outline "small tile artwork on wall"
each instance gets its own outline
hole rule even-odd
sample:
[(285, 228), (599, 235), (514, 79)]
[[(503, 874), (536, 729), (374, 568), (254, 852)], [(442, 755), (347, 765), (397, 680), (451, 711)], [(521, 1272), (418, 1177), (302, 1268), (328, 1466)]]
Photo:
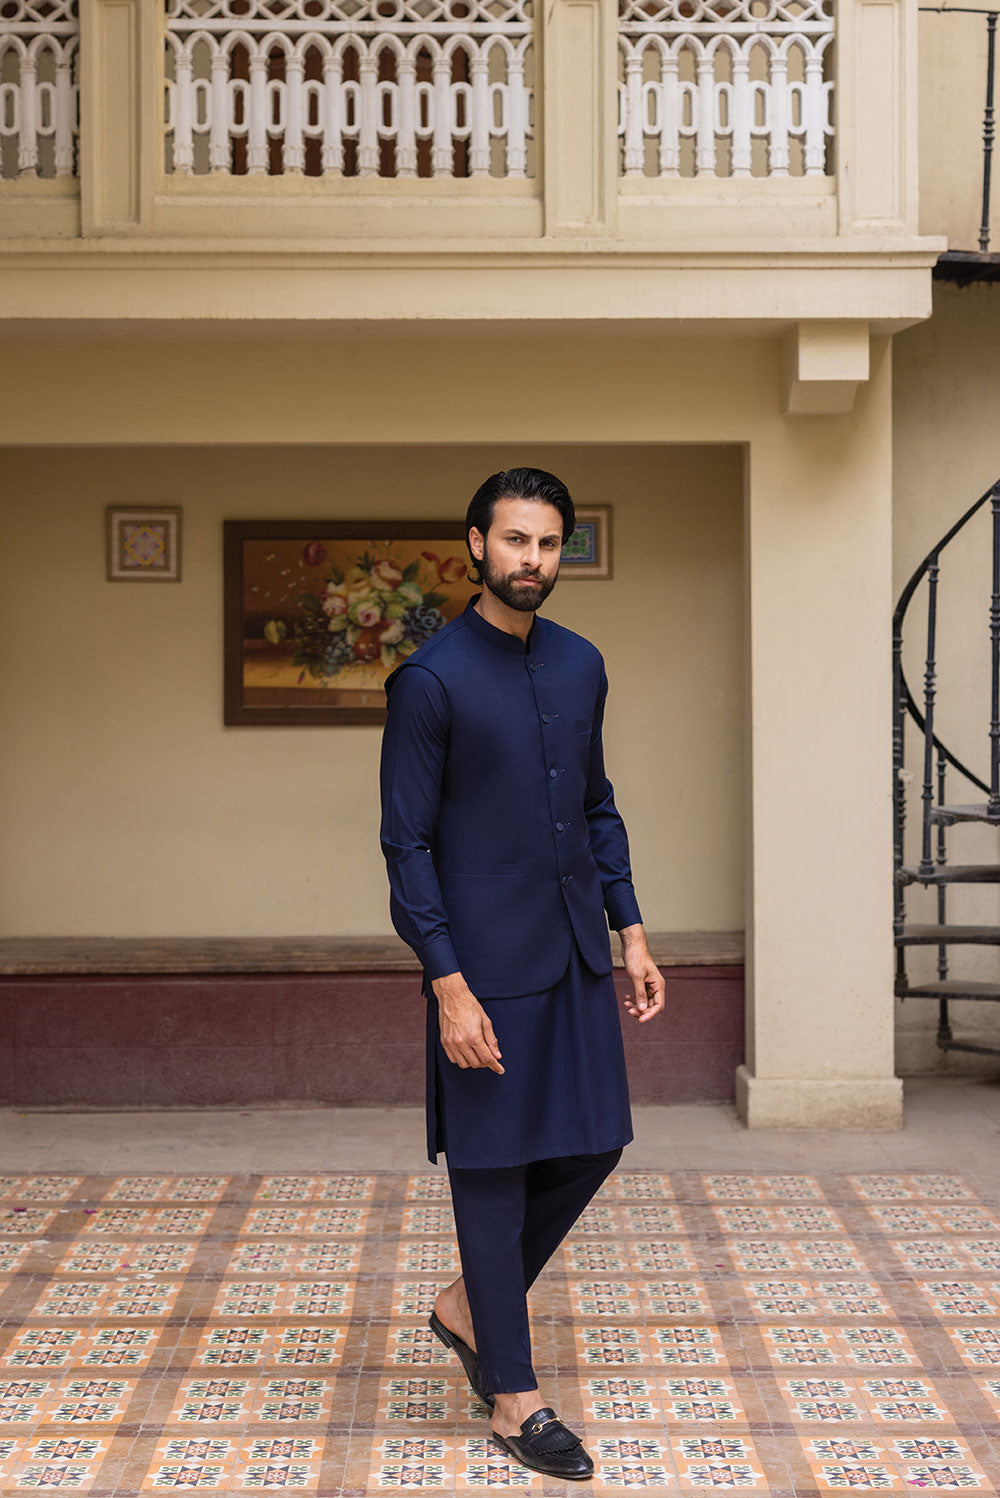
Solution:
[(561, 577), (566, 578), (610, 579), (612, 575), (612, 507), (608, 505), (585, 506), (575, 507), (576, 525), (571, 536), (562, 548), (561, 559)]
[[(488, 1421), (451, 1355), (430, 1333), (426, 1320), (437, 1291), (458, 1269), (446, 1178), (441, 1174), (93, 1177), (54, 1175), (0, 1177), (0, 1491), (136, 1495), (199, 1491), (244, 1495), (288, 1490), (347, 1498), (401, 1488), (463, 1493), (497, 1486), (554, 1495), (566, 1489), (512, 1463), (488, 1443)], [(595, 1457), (591, 1491), (740, 1489), (783, 1496), (852, 1490), (997, 1492), (1000, 1467), (1000, 1211), (952, 1175), (655, 1174), (619, 1172), (602, 1189), (533, 1291), (533, 1342), (542, 1388)]]
[(177, 507), (143, 508), (109, 507), (106, 513), (106, 576), (109, 581), (156, 581), (179, 582), (181, 577), (181, 510)]

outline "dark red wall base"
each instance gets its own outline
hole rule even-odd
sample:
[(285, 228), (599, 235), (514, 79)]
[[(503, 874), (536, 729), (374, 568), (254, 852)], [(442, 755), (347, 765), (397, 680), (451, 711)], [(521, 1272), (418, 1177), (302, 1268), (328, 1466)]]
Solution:
[[(338, 973), (329, 975), (68, 976), (0, 978), (0, 1105), (78, 1108), (171, 1108), (278, 1105), (383, 1106), (420, 1105), (424, 1094), (424, 1008), (418, 975), (411, 973)], [(666, 969), (668, 1012), (643, 1027), (623, 1014), (632, 1098), (635, 1103), (678, 1103), (732, 1098), (735, 1069), (744, 1058), (743, 968), (723, 966)], [(623, 973), (614, 975), (620, 995), (627, 990)]]

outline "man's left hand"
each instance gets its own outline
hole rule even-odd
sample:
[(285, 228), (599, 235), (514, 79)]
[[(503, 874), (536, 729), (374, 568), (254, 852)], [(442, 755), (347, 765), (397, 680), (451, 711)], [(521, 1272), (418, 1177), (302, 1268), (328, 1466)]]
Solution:
[(623, 964), (632, 986), (632, 995), (625, 998), (624, 1005), (627, 1012), (642, 1023), (662, 1012), (665, 1001), (665, 984), (663, 976), (650, 954), (642, 925), (623, 929), (619, 934), (622, 942)]

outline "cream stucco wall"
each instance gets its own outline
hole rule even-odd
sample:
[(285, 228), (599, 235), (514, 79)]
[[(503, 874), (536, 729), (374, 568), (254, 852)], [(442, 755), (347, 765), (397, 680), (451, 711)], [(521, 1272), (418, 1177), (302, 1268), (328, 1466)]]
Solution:
[[(894, 596), (898, 595), (916, 566), (964, 511), (1000, 477), (1000, 377), (995, 360), (1000, 333), (1000, 287), (980, 285), (961, 289), (936, 283), (933, 320), (898, 336), (894, 347)], [(988, 504), (940, 557), (936, 730), (942, 741), (982, 779), (989, 780), (990, 667), (989, 662), (990, 525)], [(904, 1073), (939, 1067), (969, 1069), (970, 1056), (943, 1057), (936, 1047), (937, 1005), (926, 1000), (897, 1005), (897, 1063)], [(949, 890), (948, 919), (953, 922), (1000, 924), (1000, 889), (986, 884)], [(924, 581), (908, 611), (904, 636), (904, 665), (913, 695), (922, 702), (927, 585)], [(994, 828), (960, 824), (947, 833), (949, 862), (1000, 862), (1000, 833)], [(953, 1028), (964, 1039), (1000, 1045), (1000, 1006), (964, 1003), (952, 1005)], [(907, 731), (907, 768), (915, 773), (908, 785), (907, 863), (919, 859), (921, 762), (922, 742), (913, 723)], [(1000, 952), (995, 948), (951, 948), (949, 976), (997, 981), (1000, 976)], [(907, 895), (908, 920), (936, 921), (936, 897), (933, 891), (915, 890)], [(909, 963), (911, 982), (930, 981), (936, 976), (936, 949), (914, 952)], [(981, 801), (983, 793), (949, 769), (946, 794), (951, 801)]]
[[(162, 910), (140, 902), (143, 884), (170, 891), (173, 930), (206, 930), (206, 889), (215, 932), (253, 930), (384, 930), (384, 891), (367, 905), (366, 879), (383, 879), (374, 844), (336, 880), (337, 835), (353, 850), (374, 826), (374, 739), (356, 734), (372, 795), (336, 802), (337, 762), (353, 739), (219, 728), (219, 521), (224, 513), (307, 511), (306, 448), (324, 445), (308, 508), (326, 513), (336, 494), (332, 444), (370, 443), (367, 471), (341, 470), (352, 499), (390, 461), (381, 514), (397, 511), (395, 488), (415, 495), (421, 461), (448, 457), (429, 493), (435, 510), (512, 454), (560, 466), (582, 497), (599, 492), (625, 515), (632, 489), (612, 472), (603, 443), (626, 465), (688, 453), (704, 483), (676, 468), (670, 490), (698, 513), (717, 495), (743, 516), (743, 587), (736, 564), (709, 587), (711, 559), (733, 546), (712, 510), (690, 542), (663, 530), (656, 548), (639, 526), (618, 559), (624, 629), (607, 647), (615, 694), (609, 722), (609, 760), (635, 844), (637, 877), (649, 926), (739, 925), (736, 862), (743, 854), (749, 1042), (737, 1100), (751, 1126), (898, 1127), (902, 1094), (892, 1075), (889, 617), (891, 610), (891, 385), (888, 340), (873, 337), (867, 369), (831, 369), (858, 387), (853, 410), (818, 418), (783, 416), (782, 339), (759, 330), (667, 338), (649, 330), (410, 326), (334, 333), (316, 323), (307, 338), (135, 327), (128, 335), (9, 340), (4, 359), (19, 374), (0, 407), (7, 514), (32, 525), (5, 595), (4, 695), (25, 718), (8, 736), (3, 898), (22, 929), (51, 931), (64, 911), (92, 932), (93, 918), (77, 904), (83, 882), (103, 890), (104, 930), (166, 929)], [(116, 498), (180, 499), (188, 515), (187, 582), (156, 601), (118, 584), (120, 623), (92, 627), (95, 597), (108, 597), (100, 555), (100, 509)], [(709, 648), (721, 598), (745, 622), (729, 634), (733, 691)], [(58, 573), (47, 594), (24, 575), (41, 555)], [(216, 507), (201, 562), (209, 581), (198, 591), (199, 516)], [(713, 486), (705, 449), (729, 448), (725, 481)], [(806, 363), (798, 382), (830, 381), (831, 365)], [(588, 634), (598, 597), (576, 584)], [(676, 696), (674, 661), (689, 663), (689, 689)], [(105, 849), (126, 846), (129, 856), (107, 867)], [(91, 673), (74, 689), (75, 652)], [(152, 643), (134, 620), (158, 619)], [(12, 451), (29, 442), (46, 450), (34, 457)], [(191, 598), (191, 628), (175, 598)], [(459, 459), (478, 459), (463, 483)], [(94, 672), (97, 644), (110, 664)], [(180, 773), (157, 776), (164, 759)]]
[[(985, 13), (922, 11), (919, 17), (919, 81), (920, 233), (947, 236), (950, 249), (977, 250), (982, 205), (983, 133), (987, 62), (987, 25)], [(993, 185), (991, 222), (993, 251), (1000, 249), (1000, 201)]]
[[(743, 729), (742, 452), (738, 446), (510, 447), (77, 448), (5, 450), (0, 505), (0, 690), (7, 720), (0, 746), (0, 904), (4, 934), (200, 935), (373, 934), (389, 930), (384, 869), (377, 844), (379, 728), (225, 728), (222, 723), (222, 519), (258, 517), (459, 517), (482, 477), (515, 461), (547, 466), (564, 476), (578, 500), (613, 504), (615, 576), (611, 582), (564, 581), (546, 608), (553, 618), (595, 640), (606, 655), (612, 686), (606, 733), (608, 768), (631, 833), (637, 887), (649, 929), (734, 929), (743, 925)], [(113, 585), (104, 581), (104, 505), (120, 501), (184, 506), (184, 578), (178, 586)]]

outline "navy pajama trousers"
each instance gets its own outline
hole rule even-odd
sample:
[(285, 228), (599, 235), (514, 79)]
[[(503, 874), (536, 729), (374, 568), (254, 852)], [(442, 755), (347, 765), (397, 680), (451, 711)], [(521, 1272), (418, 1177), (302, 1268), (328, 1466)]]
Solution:
[(545, 1159), (514, 1167), (472, 1169), (448, 1167), (461, 1262), (484, 1382), (493, 1393), (534, 1390), (537, 1381), (532, 1367), (526, 1292), (621, 1157), (621, 1148), (604, 1153)]

